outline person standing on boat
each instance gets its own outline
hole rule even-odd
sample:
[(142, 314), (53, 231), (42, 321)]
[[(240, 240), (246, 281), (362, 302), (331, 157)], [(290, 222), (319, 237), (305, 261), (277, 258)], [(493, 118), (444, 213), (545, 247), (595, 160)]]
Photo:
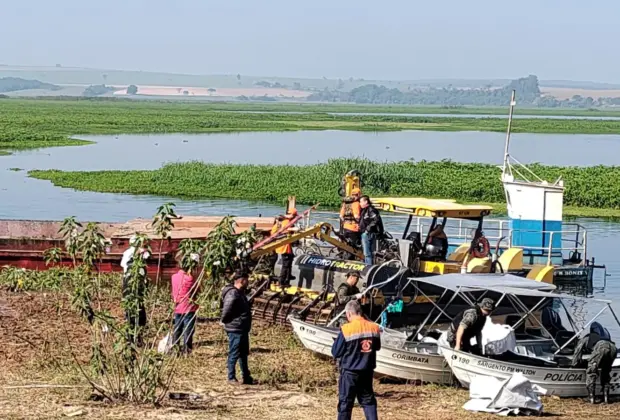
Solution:
[(360, 304), (356, 301), (351, 301), (346, 304), (346, 315), (348, 322), (342, 326), (338, 335), (332, 347), (332, 356), (339, 361), (339, 371), (338, 391), (339, 395), (338, 410), (338, 420), (350, 420), (354, 403), (356, 398), (363, 409), (366, 420), (378, 420), (377, 409), (377, 403), (373, 388), (373, 376), (376, 365), (376, 352), (381, 349), (380, 330), (378, 325), (365, 319), (362, 315)]
[[(292, 267), (294, 256), (291, 243), (281, 246), (276, 249), (276, 254), (281, 256), (281, 262), (282, 264), (279, 281), (281, 287), (290, 286)], [(292, 219), (294, 219), (297, 215), (297, 211), (294, 207), (288, 210), (286, 215), (278, 217), (271, 231), (272, 235), (279, 231), (280, 229), (288, 227)], [(293, 230), (293, 225), (289, 228), (284, 231), (289, 232)]]
[[(472, 308), (463, 311), (456, 316), (453, 320), (448, 331), (447, 340), (451, 348), (460, 351), (468, 352), (476, 354), (482, 354), (482, 332), (488, 316), (492, 313), (495, 308), (495, 302), (489, 298), (484, 298), (480, 304)], [(471, 340), (474, 336), (476, 339), (476, 346), (471, 346)]]
[(368, 196), (364, 195), (360, 199), (361, 214), (360, 219), (360, 227), (362, 246), (364, 257), (364, 262), (369, 265), (373, 265), (373, 254), (377, 238), (377, 237), (382, 235), (384, 231), (383, 223), (380, 214), (372, 204)]
[[(340, 212), (340, 218), (342, 229), (341, 234), (354, 249), (359, 249), (361, 240), (360, 225), (361, 211), (360, 202), (361, 190), (358, 188), (353, 188), (351, 192), (351, 197), (345, 197)], [(353, 255), (349, 254), (348, 259), (354, 259)]]
[(610, 386), (611, 372), (613, 363), (617, 355), (617, 349), (614, 342), (612, 342), (609, 332), (599, 324), (595, 322), (592, 326), (589, 334), (585, 335), (579, 342), (576, 347), (572, 363), (573, 368), (584, 364), (583, 355), (587, 353), (592, 354), (587, 363), (586, 374), (586, 386), (588, 393), (588, 399), (591, 404), (595, 404), (595, 396), (596, 382), (600, 371), (600, 381), (603, 393), (604, 403), (609, 403)]
[(242, 372), (243, 384), (250, 385), (254, 383), (248, 367), (248, 357), (250, 348), (249, 339), (249, 333), (251, 329), (252, 317), (250, 304), (245, 294), (248, 283), (248, 278), (246, 274), (242, 272), (236, 272), (233, 276), (233, 284), (227, 285), (222, 291), (222, 310), (221, 321), (228, 336), (229, 340), (229, 350), (227, 362), (228, 374), (228, 379), (229, 383), (234, 384), (238, 383), (236, 376), (236, 364), (239, 363)]

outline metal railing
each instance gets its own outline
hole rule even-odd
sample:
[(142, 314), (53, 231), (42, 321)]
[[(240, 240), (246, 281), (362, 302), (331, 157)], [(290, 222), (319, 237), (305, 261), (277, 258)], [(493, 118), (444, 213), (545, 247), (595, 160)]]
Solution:
[[(507, 249), (512, 247), (543, 252), (543, 256), (547, 256), (547, 264), (551, 265), (553, 254), (562, 253), (578, 253), (582, 255), (580, 265), (584, 265), (587, 259), (587, 231), (582, 225), (575, 223), (563, 223), (563, 231), (548, 231), (517, 229), (510, 229), (510, 220), (494, 219), (485, 219), (483, 229), (485, 236), (493, 248), (504, 237), (508, 241), (500, 243), (499, 249)], [(471, 240), (477, 227), (477, 222), (463, 219), (448, 219), (444, 231), (449, 239), (449, 246), (459, 246)], [(548, 246), (529, 246), (515, 245), (513, 239), (515, 233), (535, 233), (548, 236)], [(395, 237), (402, 237), (402, 231), (397, 231), (395, 226), (404, 227), (408, 216), (401, 215), (381, 214), (386, 230)], [(422, 242), (424, 242), (432, 222), (432, 218), (426, 217), (413, 216), (410, 230), (418, 232)], [(306, 228), (312, 224), (313, 216), (320, 216), (322, 221), (327, 218), (334, 220), (334, 227), (338, 229), (339, 214), (334, 212), (315, 211), (306, 215), (304, 222)], [(553, 247), (554, 239), (560, 234), (562, 246), (558, 247)]]

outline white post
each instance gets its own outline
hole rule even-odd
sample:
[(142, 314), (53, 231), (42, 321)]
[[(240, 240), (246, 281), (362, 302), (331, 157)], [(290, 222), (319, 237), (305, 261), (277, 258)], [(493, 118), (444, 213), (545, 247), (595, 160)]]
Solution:
[(513, 114), (514, 106), (516, 105), (515, 96), (515, 90), (512, 91), (510, 106), (509, 115), (505, 144), (504, 158), (502, 174), (505, 174), (509, 163), (509, 150), (510, 136)]
[(583, 257), (581, 263), (581, 265), (585, 265), (585, 264), (587, 260), (587, 231), (588, 230), (584, 231), (583, 250)]
[[(550, 238), (548, 249), (548, 258), (547, 265), (550, 266), (551, 264), (552, 247), (553, 241), (553, 236), (555, 232), (551, 231), (549, 240)], [(544, 236), (544, 231), (543, 234)]]

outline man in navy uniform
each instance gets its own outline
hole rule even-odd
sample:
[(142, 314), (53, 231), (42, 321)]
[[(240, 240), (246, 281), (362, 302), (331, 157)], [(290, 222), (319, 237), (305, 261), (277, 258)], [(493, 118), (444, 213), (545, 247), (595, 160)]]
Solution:
[(344, 324), (332, 348), (332, 354), (335, 359), (339, 359), (340, 374), (339, 379), (339, 389), (338, 420), (350, 420), (354, 403), (356, 398), (363, 408), (366, 420), (377, 420), (377, 404), (373, 389), (373, 375), (376, 364), (376, 353), (381, 347), (379, 326), (363, 317), (359, 301), (353, 300), (347, 303), (345, 309), (348, 323)]

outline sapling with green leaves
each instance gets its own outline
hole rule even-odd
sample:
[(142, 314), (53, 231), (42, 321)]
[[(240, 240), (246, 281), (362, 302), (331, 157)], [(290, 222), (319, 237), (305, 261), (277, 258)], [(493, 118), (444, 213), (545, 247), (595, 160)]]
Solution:
[(94, 267), (96, 263), (106, 252), (111, 243), (103, 234), (98, 224), (93, 222), (89, 222), (84, 230), (79, 235), (78, 241), (79, 245), (78, 249), (81, 254), (83, 264), (90, 269)]
[(46, 250), (44, 252), (43, 256), (46, 266), (55, 265), (60, 264), (62, 261), (62, 249), (57, 247), (53, 247)]
[(131, 239), (135, 252), (126, 272), (123, 276), (121, 306), (125, 315), (125, 320), (116, 319), (108, 310), (102, 310), (100, 303), (93, 301), (101, 299), (98, 292), (101, 284), (91, 281), (92, 272), (85, 266), (74, 271), (72, 302), (73, 308), (90, 324), (92, 336), (90, 369), (85, 368), (73, 354), (77, 367), (95, 390), (111, 401), (127, 401), (135, 403), (159, 403), (166, 396), (175, 368), (176, 355), (166, 356), (158, 353), (154, 343), (150, 343), (146, 338), (157, 335), (164, 325), (153, 318), (148, 324), (144, 321), (146, 300), (150, 297), (147, 293), (147, 266), (146, 259), (150, 256), (151, 250), (148, 237), (138, 233)]
[(174, 227), (174, 220), (178, 218), (174, 210), (175, 204), (171, 202), (169, 202), (160, 206), (153, 218), (151, 225), (152, 228), (160, 239), (160, 243), (158, 257), (158, 261), (156, 277), (156, 286), (159, 285), (161, 265), (162, 252), (164, 240), (170, 240), (170, 233)]
[(62, 234), (65, 244), (65, 249), (71, 258), (74, 268), (77, 264), (77, 257), (80, 247), (80, 231), (83, 227), (81, 223), (77, 221), (75, 216), (70, 216), (72, 217), (65, 218), (61, 224), (58, 233)]

